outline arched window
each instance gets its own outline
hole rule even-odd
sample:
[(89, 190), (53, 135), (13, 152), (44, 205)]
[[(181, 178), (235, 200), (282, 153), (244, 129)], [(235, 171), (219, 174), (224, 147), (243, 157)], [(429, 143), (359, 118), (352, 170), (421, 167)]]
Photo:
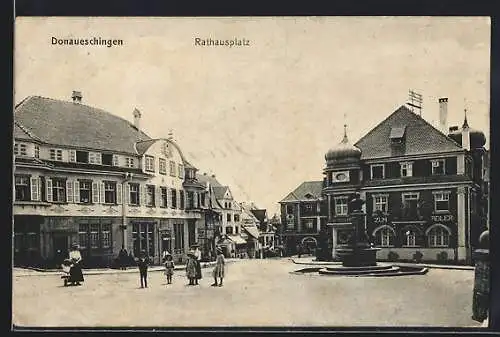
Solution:
[(443, 225), (439, 224), (435, 224), (429, 228), (426, 232), (429, 247), (449, 247), (449, 240), (451, 232), (449, 228)]
[(403, 246), (410, 247), (415, 247), (416, 245), (416, 234), (414, 230), (410, 229), (404, 233), (405, 235)]
[(376, 246), (385, 247), (389, 247), (394, 246), (394, 241), (395, 233), (393, 229), (389, 226), (385, 225), (379, 227), (374, 230), (373, 235), (375, 239), (375, 244)]

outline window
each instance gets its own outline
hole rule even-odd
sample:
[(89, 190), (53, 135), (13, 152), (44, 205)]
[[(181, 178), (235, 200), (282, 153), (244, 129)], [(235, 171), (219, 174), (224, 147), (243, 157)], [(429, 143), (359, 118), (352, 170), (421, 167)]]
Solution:
[(385, 213), (389, 212), (388, 211), (388, 196), (386, 195), (374, 195), (373, 199), (374, 203), (374, 204), (373, 208), (375, 212), (378, 211)]
[(239, 228), (237, 225), (235, 228), (235, 234), (238, 234), (239, 232)]
[(79, 181), (79, 188), (80, 198), (79, 202), (84, 203), (91, 203), (92, 199), (92, 182), (90, 181)]
[(178, 164), (178, 177), (182, 179), (184, 178), (184, 166), (182, 164)]
[(108, 154), (104, 153), (101, 155), (102, 165), (113, 166), (113, 156), (112, 154)]
[(238, 214), (234, 214), (234, 220), (235, 222), (239, 222), (240, 220), (240, 218)]
[(231, 222), (231, 214), (228, 213), (226, 216), (227, 218), (227, 222)]
[(117, 155), (112, 155), (112, 165), (115, 166), (119, 166), (119, 156)]
[(27, 148), (26, 144), (21, 144), (15, 143), (14, 146), (14, 154), (17, 155), (26, 156), (27, 154)]
[(174, 161), (170, 161), (169, 163), (170, 167), (170, 176), (171, 176), (175, 177), (176, 175), (176, 166)]
[(435, 175), (440, 175), (445, 174), (445, 161), (444, 159), (440, 159), (438, 160), (434, 160), (430, 163), (432, 163), (432, 174)]
[(155, 186), (153, 185), (147, 185), (146, 188), (146, 206), (150, 207), (154, 207), (155, 205)]
[(37, 145), (35, 145), (34, 148), (34, 157), (36, 158), (40, 158), (40, 147)]
[(101, 235), (101, 247), (103, 248), (107, 248), (111, 247), (111, 225), (109, 224), (102, 224), (101, 227), (102, 230)]
[(312, 219), (308, 219), (304, 221), (304, 226), (306, 230), (310, 231), (314, 229), (314, 221)]
[(154, 256), (154, 247), (155, 249), (154, 241), (155, 243), (154, 236), (154, 223), (133, 223), (132, 230), (133, 252), (135, 256), (139, 256), (141, 250), (145, 250), (148, 256)]
[(52, 180), (52, 201), (55, 202), (66, 202), (66, 179), (54, 178)]
[(310, 203), (304, 205), (305, 211), (306, 212), (312, 212), (312, 204), (308, 204)]
[(89, 152), (89, 163), (92, 164), (96, 164), (100, 165), (102, 162), (101, 153), (95, 152)]
[(149, 172), (155, 172), (154, 157), (150, 156), (145, 156), (145, 170)]
[(31, 200), (30, 191), (30, 177), (28, 176), (16, 176), (15, 179), (15, 195), (16, 201), (29, 201)]
[(175, 189), (170, 190), (172, 191), (171, 194), (172, 208), (175, 209), (177, 208), (177, 190)]
[(436, 225), (430, 229), (427, 235), (428, 237), (428, 241), (429, 247), (448, 247), (449, 245), (449, 238), (450, 234), (448, 229), (441, 225)]
[(378, 164), (374, 165), (371, 165), (371, 179), (383, 179), (384, 177), (385, 172), (384, 171), (384, 164)]
[(109, 204), (114, 204), (118, 202), (119, 197), (121, 201), (121, 190), (117, 192), (117, 186), (116, 182), (106, 181), (104, 183), (104, 199), (105, 197), (104, 203)]
[(180, 254), (182, 254), (184, 250), (184, 224), (175, 224), (173, 225), (174, 233), (174, 245), (175, 253)]
[(99, 248), (99, 224), (91, 224), (90, 227), (90, 248)]
[(159, 158), (159, 173), (163, 175), (166, 175), (166, 160), (163, 158)]
[(76, 151), (76, 162), (81, 163), (89, 163), (89, 152), (85, 151)]
[(135, 167), (135, 163), (134, 158), (128, 157), (126, 157), (125, 160), (125, 166), (129, 168), (133, 168)]
[(333, 200), (335, 200), (335, 215), (340, 216), (346, 216), (348, 213), (348, 197), (337, 197)]
[(437, 212), (449, 211), (449, 202), (450, 192), (436, 192), (434, 193), (435, 211)]
[(377, 246), (386, 247), (390, 247), (394, 245), (394, 233), (392, 229), (386, 226), (384, 226), (375, 232), (375, 236), (376, 244)]
[(231, 226), (227, 226), (226, 229), (226, 234), (230, 235), (233, 234), (233, 227)]
[(403, 211), (403, 215), (407, 217), (413, 217), (417, 216), (417, 206), (419, 197), (419, 193), (404, 193), (403, 195), (402, 193)]
[(78, 234), (79, 238), (79, 245), (81, 249), (87, 249), (89, 246), (89, 225), (87, 224), (79, 224), (79, 230)]
[(294, 213), (294, 209), (293, 205), (287, 205), (286, 208), (286, 213), (288, 214), (292, 214)]
[(404, 233), (405, 237), (405, 241), (403, 242), (403, 246), (408, 247), (415, 247), (416, 245), (416, 236), (415, 231), (410, 229), (411, 230), (408, 230)]
[(62, 150), (60, 149), (50, 149), (49, 154), (50, 152), (50, 160), (58, 161), (62, 161)]
[(401, 177), (411, 177), (412, 175), (412, 163), (410, 162), (403, 162), (405, 163), (400, 163), (401, 175)]
[(168, 207), (168, 201), (167, 188), (165, 187), (161, 187), (161, 194), (160, 207), (164, 208)]
[(139, 191), (140, 185), (131, 183), (130, 185), (129, 183), (130, 188), (129, 203), (132, 205), (139, 205)]
[(191, 191), (187, 191), (187, 207), (188, 209), (192, 209), (195, 208), (194, 194), (195, 193)]

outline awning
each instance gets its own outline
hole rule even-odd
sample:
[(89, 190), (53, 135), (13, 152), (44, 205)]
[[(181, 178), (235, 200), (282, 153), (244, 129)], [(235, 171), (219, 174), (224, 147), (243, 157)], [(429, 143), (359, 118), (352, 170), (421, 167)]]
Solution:
[(260, 234), (258, 228), (254, 226), (243, 226), (243, 228), (248, 234), (257, 239), (258, 239)]
[(239, 235), (228, 235), (228, 238), (236, 244), (245, 244), (247, 243), (245, 239), (244, 239)]

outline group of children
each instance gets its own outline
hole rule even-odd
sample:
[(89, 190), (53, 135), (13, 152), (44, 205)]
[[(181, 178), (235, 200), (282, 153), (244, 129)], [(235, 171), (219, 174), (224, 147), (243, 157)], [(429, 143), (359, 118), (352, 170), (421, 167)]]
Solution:
[[(199, 250), (191, 250), (188, 254), (188, 259), (186, 265), (186, 275), (189, 281), (189, 285), (198, 285), (198, 280), (201, 279), (201, 266), (199, 260), (200, 255)], [(217, 286), (221, 287), (223, 283), (225, 265), (225, 261), (222, 249), (218, 247), (217, 252), (216, 263), (213, 272), (214, 283), (210, 286)], [(139, 266), (140, 276), (141, 288), (147, 287), (147, 271), (150, 264), (150, 260), (145, 251), (143, 250), (137, 260), (138, 268)], [(174, 273), (175, 264), (174, 264), (172, 255), (168, 252), (165, 252), (163, 259), (163, 264), (165, 268), (164, 274), (165, 274), (167, 281), (167, 285), (172, 283), (172, 277)]]

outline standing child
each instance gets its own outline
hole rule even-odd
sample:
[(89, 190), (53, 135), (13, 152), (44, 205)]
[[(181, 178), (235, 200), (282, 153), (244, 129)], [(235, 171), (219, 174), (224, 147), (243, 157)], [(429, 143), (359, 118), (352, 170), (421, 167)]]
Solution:
[(140, 276), (141, 288), (148, 287), (147, 284), (147, 272), (150, 261), (148, 256), (146, 256), (146, 253), (143, 249), (140, 253), (140, 256), (137, 261), (138, 261), (139, 270), (140, 272)]
[[(218, 247), (217, 250), (216, 264), (214, 270), (213, 269), (214, 284), (211, 285), (214, 286), (219, 286), (219, 287), (223, 286), (224, 271), (225, 265), (225, 261), (223, 253), (222, 248)], [(218, 283), (218, 278), (220, 278), (220, 283)]]
[(195, 285), (196, 273), (196, 263), (194, 253), (194, 251), (190, 251), (187, 255), (188, 258), (186, 264), (186, 275), (189, 281), (189, 285)]
[(165, 273), (167, 280), (167, 284), (171, 284), (172, 282), (172, 277), (175, 265), (174, 264), (172, 256), (169, 252), (166, 252), (165, 259), (165, 264), (164, 262), (165, 268)]

